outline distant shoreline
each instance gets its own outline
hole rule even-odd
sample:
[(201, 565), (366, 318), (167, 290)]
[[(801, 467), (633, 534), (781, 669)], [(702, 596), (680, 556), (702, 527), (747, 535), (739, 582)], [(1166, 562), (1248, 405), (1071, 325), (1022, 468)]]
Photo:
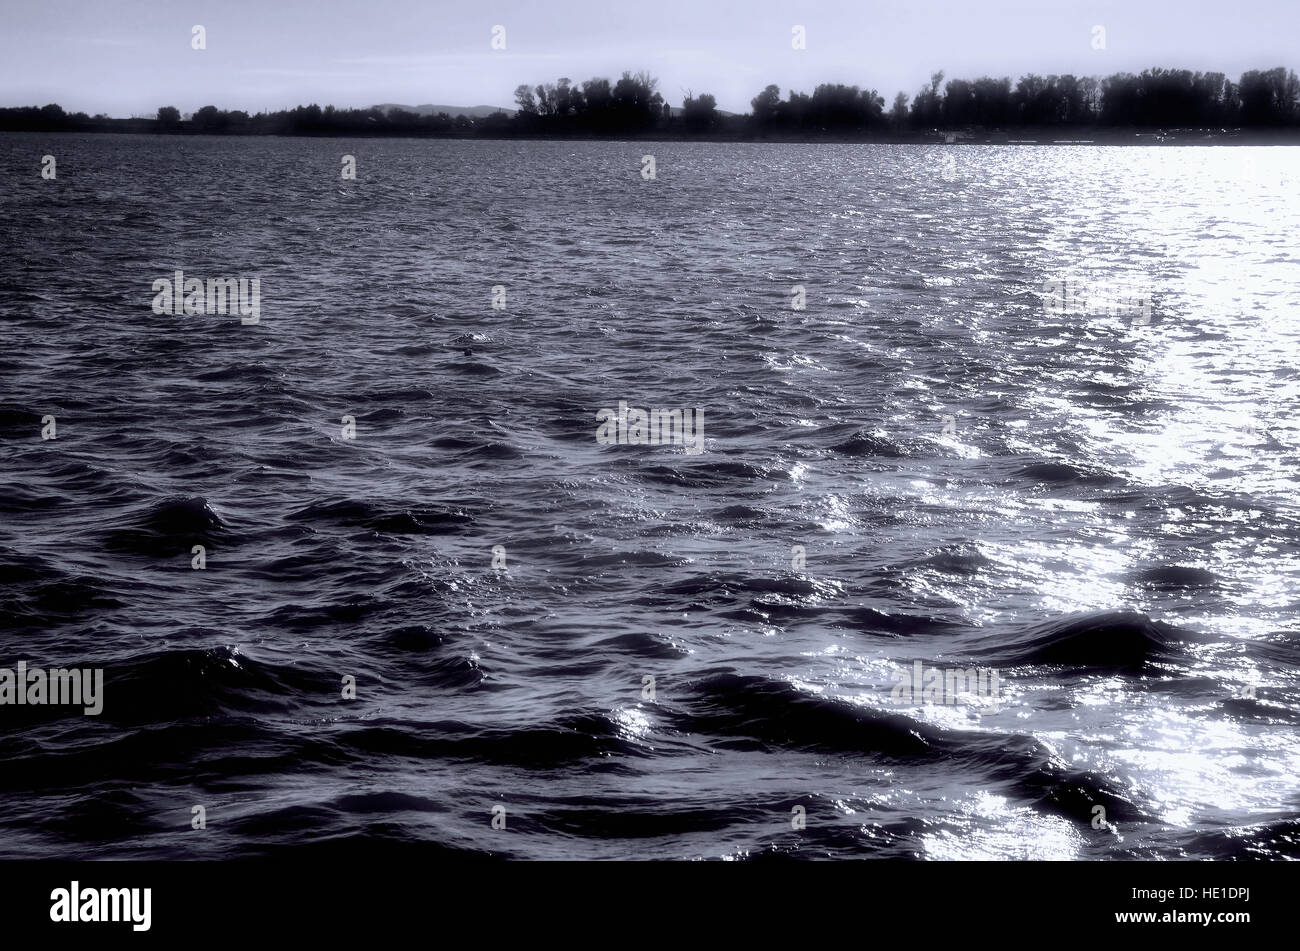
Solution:
[(725, 144), (837, 144), (992, 145), (1207, 146), (1300, 146), (1300, 130), (1240, 130), (1074, 129), (1064, 136), (1060, 130), (1019, 129), (1008, 132), (988, 132), (964, 130), (901, 133), (796, 135), (767, 135), (715, 133), (675, 134), (662, 131), (612, 134), (537, 132), (436, 132), (387, 129), (365, 132), (336, 130), (311, 132), (175, 129), (157, 129), (155, 120), (126, 120), (80, 128), (0, 128), (0, 133), (75, 135), (79, 134), (136, 135), (167, 137), (366, 139), (417, 139), (513, 142), (529, 141), (654, 142), (703, 142)]
[(515, 109), (426, 105), (411, 108), (393, 104), (352, 109), (313, 104), (257, 114), (205, 105), (190, 115), (171, 105), (159, 106), (156, 115), (117, 119), (104, 114), (68, 113), (59, 105), (0, 107), (0, 131), (305, 136), (309, 137), (596, 141), (675, 141), (805, 143), (1100, 145), (1181, 145), (1300, 144), (1300, 76), (1281, 66), (1266, 70), (1247, 70), (1235, 84), (1222, 73), (1157, 68), (1105, 77), (1025, 74), (1013, 85), (1009, 77), (947, 80), (940, 70), (911, 99), (900, 91), (889, 108), (875, 89), (823, 82), (809, 94), (769, 84), (751, 100), (749, 113), (719, 111), (713, 94), (687, 92), (680, 109), (669, 105), (650, 73), (624, 71), (618, 80), (596, 77), (577, 84), (567, 77), (537, 85), (521, 84), (514, 90)]

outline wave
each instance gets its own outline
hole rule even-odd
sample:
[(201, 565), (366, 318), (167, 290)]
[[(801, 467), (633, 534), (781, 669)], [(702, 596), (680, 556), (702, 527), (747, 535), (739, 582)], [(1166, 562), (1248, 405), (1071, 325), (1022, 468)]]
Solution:
[(1214, 573), (1206, 569), (1191, 566), (1173, 565), (1163, 565), (1142, 569), (1131, 573), (1129, 577), (1133, 583), (1160, 590), (1173, 590), (1197, 588), (1215, 588), (1221, 586), (1221, 579)]
[(200, 497), (171, 496), (157, 501), (126, 519), (124, 527), (110, 531), (105, 538), (106, 546), (112, 551), (157, 557), (163, 557), (190, 552), (193, 545), (200, 544), (208, 545), (228, 538), (225, 524), (206, 498)]
[(1035, 809), (1091, 824), (1094, 806), (1102, 805), (1111, 821), (1153, 821), (1150, 812), (1112, 778), (1089, 771), (1073, 769), (1039, 740), (1028, 736), (968, 730), (950, 730), (903, 714), (806, 692), (788, 683), (730, 673), (717, 673), (697, 681), (685, 714), (675, 719), (678, 729), (719, 739), (713, 745), (732, 750), (802, 749), (847, 754), (868, 754), (887, 761), (929, 762), (971, 772), (983, 782), (999, 783)]
[(1049, 461), (1030, 464), (1016, 469), (1013, 473), (1014, 477), (1040, 484), (1062, 486), (1074, 484), (1104, 486), (1119, 484), (1123, 481), (1119, 476), (1097, 468), (1057, 461)]
[(456, 534), (464, 531), (475, 522), (474, 517), (455, 507), (429, 508), (403, 508), (386, 505), (380, 502), (354, 499), (338, 499), (331, 501), (314, 502), (285, 516), (287, 521), (359, 527), (389, 534)]
[(982, 639), (965, 652), (990, 667), (1054, 666), (1077, 667), (1098, 671), (1138, 673), (1151, 671), (1163, 664), (1171, 664), (1186, 660), (1180, 648), (1183, 643), (1204, 639), (1134, 611), (1100, 611), (1038, 624), (1017, 632), (1002, 632)]

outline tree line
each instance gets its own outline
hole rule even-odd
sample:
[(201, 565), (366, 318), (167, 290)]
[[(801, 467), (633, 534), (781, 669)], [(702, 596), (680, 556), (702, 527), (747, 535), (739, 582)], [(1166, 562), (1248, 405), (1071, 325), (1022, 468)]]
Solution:
[(516, 87), (514, 114), (501, 110), (486, 116), (423, 115), (396, 108), (341, 109), (312, 105), (255, 114), (208, 105), (185, 117), (175, 106), (163, 106), (153, 118), (116, 119), (66, 112), (57, 105), (0, 109), (1, 130), (72, 131), (121, 131), (212, 134), (482, 136), (705, 136), (747, 138), (788, 138), (903, 136), (955, 130), (1003, 131), (1029, 128), (1122, 129), (1300, 130), (1300, 81), (1293, 70), (1277, 68), (1244, 72), (1235, 83), (1221, 73), (1156, 68), (1101, 78), (1028, 74), (1013, 84), (1009, 78), (946, 79), (939, 71), (912, 97), (898, 92), (889, 108), (878, 91), (840, 84), (820, 84), (810, 94), (791, 90), (783, 99), (779, 86), (769, 85), (752, 99), (750, 113), (737, 115), (720, 112), (712, 94), (686, 92), (680, 108), (671, 108), (650, 74), (625, 72), (615, 81), (598, 77), (579, 83), (563, 76), (554, 82)]

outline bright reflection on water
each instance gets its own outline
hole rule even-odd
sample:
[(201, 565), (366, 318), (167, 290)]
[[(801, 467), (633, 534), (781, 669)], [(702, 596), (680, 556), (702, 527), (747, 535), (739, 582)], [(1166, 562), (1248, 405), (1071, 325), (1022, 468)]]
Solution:
[[(179, 137), (64, 137), (57, 190), (30, 173), (35, 137), (11, 136), (1, 154), (5, 228), (18, 249), (5, 276), (0, 425), (15, 433), (53, 406), (69, 407), (68, 438), (44, 447), (29, 428), (6, 443), (0, 569), (54, 584), (50, 610), (21, 632), (35, 655), (96, 659), (138, 685), (165, 674), (170, 702), (140, 701), (140, 734), (182, 722), (193, 742), (103, 766), (100, 737), (51, 719), (12, 746), (91, 758), (59, 773), (102, 777), (109, 794), (173, 801), (192, 775), (238, 773), (249, 829), (195, 844), (141, 831), (131, 850), (259, 848), (269, 840), (397, 827), (405, 837), (525, 857), (900, 856), (969, 859), (1294, 856), (1300, 771), (1297, 572), (1300, 568), (1300, 149), (654, 144), (658, 179), (639, 179), (641, 144), (366, 141), (357, 182), (337, 181), (339, 141), (215, 139), (201, 150)], [(178, 266), (201, 276), (261, 276), (265, 293), (260, 328), (173, 321), (148, 312), (149, 284)], [(202, 496), (223, 523), (206, 578), (140, 550), (139, 513), (169, 497)], [(618, 403), (703, 409), (707, 451), (596, 444), (593, 414)], [(86, 822), (50, 823), (73, 790), (18, 792), (5, 802), (4, 841), (56, 855)], [(997, 669), (999, 710), (958, 702), (892, 693), (917, 662), (926, 670)], [(1043, 287), (1062, 281), (1127, 283), (1149, 289), (1150, 314), (1053, 312)], [(484, 844), (487, 809), (502, 800), (523, 820)], [(334, 701), (341, 670), (362, 674), (354, 708)], [(25, 580), (10, 602), (21, 625), (34, 598)], [(341, 414), (356, 413), (363, 439), (338, 439)], [(495, 282), (509, 286), (507, 312), (485, 304)]]

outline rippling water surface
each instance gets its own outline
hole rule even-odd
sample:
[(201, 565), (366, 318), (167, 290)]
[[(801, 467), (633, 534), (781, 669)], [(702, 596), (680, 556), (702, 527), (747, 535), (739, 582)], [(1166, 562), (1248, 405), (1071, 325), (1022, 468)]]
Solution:
[[(997, 147), (343, 140), (11, 135), (0, 140), (0, 344), (0, 665), (103, 667), (103, 715), (60, 707), (0, 706), (0, 853), (7, 857), (218, 857), (397, 846), (516, 857), (1296, 858), (1300, 853), (1298, 621), (1300, 401), (1300, 151), (1286, 149)], [(152, 282), (179, 269), (194, 277), (260, 278), (262, 319), (154, 315)], [(596, 411), (619, 404), (702, 409), (706, 450), (596, 443)], [(1071, 276), (1150, 283), (1151, 316), (1047, 313), (1042, 285)], [(895, 673), (925, 668), (991, 668), (1002, 677), (996, 712), (977, 697), (927, 704), (895, 696)], [(56, 155), (58, 180), (39, 178), (41, 155)], [(357, 156), (357, 180), (340, 179), (342, 155)], [(657, 179), (641, 179), (641, 155), (656, 155)], [(190, 829), (193, 805), (206, 806), (207, 830)], [(206, 570), (191, 569), (192, 545), (206, 546)], [(57, 440), (41, 440), (43, 416), (57, 418)], [(507, 309), (491, 309), (492, 286), (506, 286)]]

